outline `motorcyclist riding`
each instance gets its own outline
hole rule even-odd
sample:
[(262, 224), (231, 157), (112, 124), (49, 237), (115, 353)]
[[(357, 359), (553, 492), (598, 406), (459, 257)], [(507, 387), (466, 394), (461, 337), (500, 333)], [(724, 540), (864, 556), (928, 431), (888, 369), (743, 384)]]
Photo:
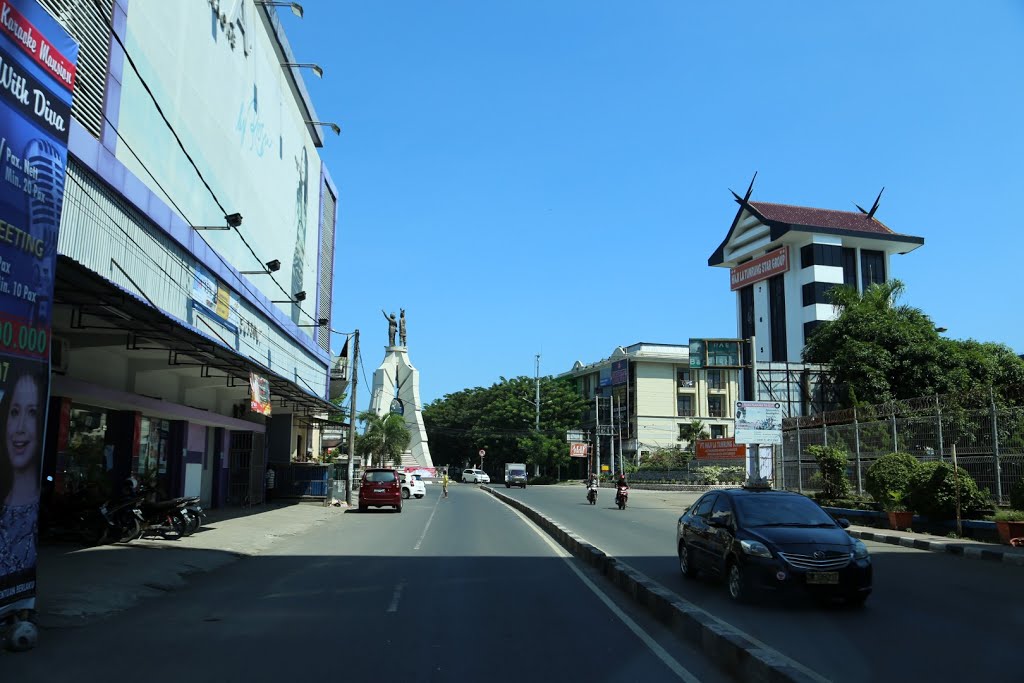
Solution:
[(591, 473), (590, 477), (585, 483), (587, 490), (587, 500), (592, 504), (596, 503), (598, 484), (598, 480), (595, 473)]
[(620, 507), (620, 509), (625, 507), (625, 502), (628, 497), (628, 485), (624, 473), (620, 473), (619, 477), (616, 483), (616, 502)]

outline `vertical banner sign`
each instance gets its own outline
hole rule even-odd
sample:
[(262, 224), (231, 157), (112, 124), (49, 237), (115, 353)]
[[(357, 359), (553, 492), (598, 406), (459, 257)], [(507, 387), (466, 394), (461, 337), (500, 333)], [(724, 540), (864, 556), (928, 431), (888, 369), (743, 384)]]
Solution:
[(265, 416), (270, 416), (272, 411), (271, 404), (269, 381), (265, 378), (255, 373), (250, 372), (250, 406), (252, 411)]
[(0, 617), (15, 610), (35, 609), (37, 524), (40, 500), (40, 470), (49, 388), (49, 360), (52, 304), (58, 235), (63, 199), (70, 113), (78, 45), (35, 0), (0, 0), (0, 395)]

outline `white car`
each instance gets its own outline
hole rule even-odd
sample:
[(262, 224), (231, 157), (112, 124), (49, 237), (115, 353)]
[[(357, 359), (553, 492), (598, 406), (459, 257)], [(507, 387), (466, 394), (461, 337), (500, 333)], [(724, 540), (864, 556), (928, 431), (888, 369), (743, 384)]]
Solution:
[(413, 475), (403, 472), (399, 473), (401, 485), (402, 498), (407, 499), (413, 496), (418, 499), (424, 497), (425, 493), (425, 488), (423, 482)]
[(462, 482), (467, 483), (490, 483), (489, 475), (482, 470), (469, 468), (462, 471)]

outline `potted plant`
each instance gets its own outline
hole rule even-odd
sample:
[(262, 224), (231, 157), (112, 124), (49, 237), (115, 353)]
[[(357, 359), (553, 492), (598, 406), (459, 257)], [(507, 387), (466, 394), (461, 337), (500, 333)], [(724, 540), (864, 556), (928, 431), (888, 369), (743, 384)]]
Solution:
[(1016, 538), (1024, 538), (1024, 510), (1012, 510), (999, 511), (995, 514), (994, 518), (1001, 542), (1005, 544), (1010, 544), (1010, 540)]
[(890, 529), (897, 530), (905, 530), (912, 527), (914, 512), (907, 507), (904, 503), (904, 495), (899, 491), (890, 492), (882, 504), (883, 509), (887, 514), (889, 521)]

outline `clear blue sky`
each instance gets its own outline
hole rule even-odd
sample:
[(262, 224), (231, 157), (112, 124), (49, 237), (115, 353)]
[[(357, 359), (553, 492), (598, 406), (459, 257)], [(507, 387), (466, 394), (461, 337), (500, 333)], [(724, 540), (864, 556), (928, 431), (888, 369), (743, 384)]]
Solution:
[(689, 337), (736, 336), (735, 303), (726, 270), (706, 266), (737, 211), (729, 187), (741, 193), (758, 170), (753, 199), (847, 210), (870, 205), (881, 187), (887, 187), (877, 216), (896, 231), (925, 237), (925, 246), (893, 261), (892, 274), (907, 283), (905, 302), (921, 308), (953, 337), (1002, 342), (1024, 353), (1024, 305), (1019, 298), (1024, 231), (1018, 199), (1024, 194), (1024, 3), (1016, 1), (728, 2), (553, 0), (369, 2), (303, 0), (305, 20), (279, 10), (297, 58), (322, 64), (326, 77), (305, 79), (321, 119), (342, 124), (320, 152), (340, 190), (334, 313), (335, 329), (360, 329), (367, 380), (383, 357), (388, 328), (380, 310), (407, 309), (410, 357), (420, 372), (422, 401), (533, 371), (536, 352), (544, 375), (565, 372), (577, 359), (591, 363), (634, 341), (685, 343)]

